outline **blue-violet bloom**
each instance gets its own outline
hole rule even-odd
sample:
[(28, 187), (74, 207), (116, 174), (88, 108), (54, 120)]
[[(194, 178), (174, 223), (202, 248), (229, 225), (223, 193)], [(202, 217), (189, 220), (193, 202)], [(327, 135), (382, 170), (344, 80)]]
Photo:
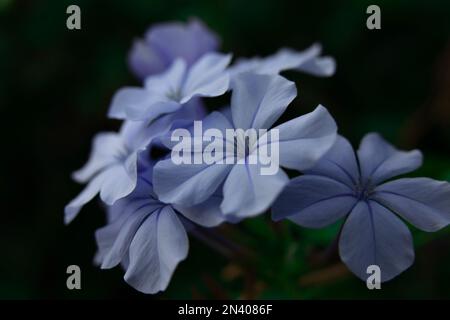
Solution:
[(190, 66), (206, 53), (218, 51), (219, 43), (218, 37), (201, 22), (194, 18), (187, 23), (173, 22), (169, 22), (153, 25), (146, 33), (144, 39), (140, 39), (135, 41), (129, 53), (128, 62), (130, 69), (134, 72), (136, 76), (143, 80), (149, 76), (164, 72), (177, 58), (181, 58)]
[(346, 216), (339, 239), (339, 252), (342, 260), (354, 274), (365, 281), (368, 276), (367, 267), (374, 264), (381, 268), (381, 282), (392, 279), (412, 265), (414, 258), (413, 241), (410, 231), (401, 219), (405, 220), (420, 229), (429, 232), (441, 229), (450, 222), (450, 184), (427, 178), (403, 178), (386, 182), (393, 177), (413, 171), (422, 164), (422, 153), (417, 150), (406, 152), (398, 150), (374, 133), (364, 136), (356, 156), (350, 143), (344, 137), (339, 137), (332, 149), (312, 168), (303, 175), (293, 179), (273, 205), (273, 219), (278, 220), (286, 218), (302, 226), (313, 228), (320, 228), (335, 222)]
[(148, 77), (145, 81), (144, 88), (134, 87), (128, 87), (120, 89), (113, 98), (108, 115), (112, 118), (139, 121), (145, 121), (150, 122), (162, 115), (172, 113), (178, 110), (192, 99), (198, 97), (215, 97), (223, 94), (229, 89), (229, 74), (226, 69), (231, 59), (231, 55), (227, 55), (215, 53), (207, 53), (190, 67), (187, 64), (183, 59), (176, 59), (166, 72), (161, 74)]
[(90, 201), (99, 193), (102, 200), (109, 205), (131, 193), (135, 188), (138, 171), (137, 166), (140, 162), (148, 164), (150, 160), (146, 151), (148, 146), (170, 130), (174, 122), (181, 121), (190, 121), (203, 118), (202, 107), (198, 99), (192, 99), (185, 107), (177, 112), (159, 118), (149, 124), (143, 121), (124, 121), (119, 133), (113, 132), (103, 132), (96, 135), (93, 140), (91, 155), (84, 167), (73, 173), (72, 178), (79, 183), (88, 183), (87, 187), (65, 207), (65, 224), (70, 223), (76, 216), (84, 205)]
[(96, 259), (103, 269), (113, 268), (120, 263), (126, 271), (124, 277), (125, 281), (140, 292), (151, 294), (165, 290), (178, 263), (186, 258), (189, 246), (186, 228), (191, 228), (192, 224), (207, 227), (213, 227), (223, 222), (223, 216), (220, 212), (219, 208), (221, 197), (212, 197), (202, 204), (189, 208), (166, 204), (159, 200), (153, 191), (151, 180), (151, 168), (139, 174), (137, 188), (129, 195), (108, 208), (108, 225), (96, 231), (96, 239), (98, 247), (98, 251)]
[(121, 132), (102, 132), (97, 134), (93, 140), (91, 154), (86, 164), (80, 169), (72, 174), (72, 178), (79, 183), (88, 183), (84, 190), (65, 207), (65, 215), (64, 219), (66, 224), (70, 223), (76, 216), (83, 206), (90, 201), (99, 193), (102, 200), (106, 203), (111, 205), (116, 201), (132, 192), (136, 185), (137, 173), (137, 165), (138, 153), (144, 150), (148, 141), (140, 141), (136, 144), (133, 140), (129, 141), (125, 138), (128, 125), (123, 124)]
[[(240, 146), (245, 152), (236, 156), (245, 161), (231, 163), (175, 164), (170, 158), (156, 163), (154, 170), (155, 191), (162, 201), (188, 206), (200, 203), (208, 199), (223, 184), (223, 199), (220, 210), (226, 215), (241, 218), (257, 215), (268, 209), (277, 196), (290, 180), (284, 171), (280, 169), (273, 175), (261, 175), (261, 163), (253, 164), (246, 160), (252, 155), (259, 153), (260, 144), (256, 141), (252, 146)], [(231, 120), (219, 112), (214, 112), (204, 118), (202, 125), (205, 131), (211, 128), (221, 131), (225, 138), (227, 129), (257, 129), (270, 129), (296, 96), (296, 88), (294, 83), (278, 75), (261, 75), (244, 72), (233, 81), (231, 104)], [(279, 134), (279, 166), (303, 171), (313, 166), (317, 160), (325, 154), (335, 141), (337, 128), (333, 119), (324, 107), (319, 106), (311, 113), (301, 116), (275, 127)], [(225, 140), (227, 144), (245, 144), (245, 139)], [(270, 135), (271, 129), (265, 134)]]

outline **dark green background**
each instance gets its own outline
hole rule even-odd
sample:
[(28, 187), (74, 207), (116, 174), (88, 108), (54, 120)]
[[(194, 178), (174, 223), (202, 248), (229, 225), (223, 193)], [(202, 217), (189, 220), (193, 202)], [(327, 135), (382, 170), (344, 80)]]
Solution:
[[(121, 86), (139, 84), (126, 68), (126, 55), (133, 39), (142, 35), (148, 26), (156, 22), (199, 17), (222, 37), (222, 50), (239, 56), (268, 55), (284, 45), (301, 50), (317, 40), (323, 44), (325, 53), (336, 57), (338, 67), (335, 77), (324, 79), (296, 73), (285, 73), (298, 84), (299, 95), (282, 119), (288, 119), (311, 110), (319, 103), (324, 104), (338, 121), (340, 132), (356, 144), (366, 132), (377, 131), (401, 148), (421, 148), (426, 156), (424, 166), (414, 174), (450, 181), (450, 3), (446, 1), (297, 1), (264, 0), (198, 1), (91, 1), (62, 1), (0, 0), (0, 92), (2, 153), (0, 243), (0, 298), (100, 298), (123, 297), (154, 298), (137, 293), (122, 280), (123, 272), (118, 268), (104, 272), (91, 265), (95, 249), (93, 233), (104, 221), (103, 211), (95, 201), (84, 208), (79, 217), (68, 228), (63, 225), (63, 206), (82, 189), (70, 179), (70, 173), (84, 163), (89, 153), (92, 136), (98, 131), (116, 129), (120, 124), (105, 117), (112, 94)], [(450, 227), (431, 235), (413, 229), (416, 247), (416, 261), (413, 267), (377, 291), (369, 291), (362, 282), (342, 268), (332, 244), (339, 225), (317, 231), (304, 229), (286, 222), (274, 224), (267, 215), (247, 220), (239, 226), (225, 226), (216, 231), (239, 246), (224, 254), (192, 237), (189, 258), (178, 267), (167, 291), (158, 298), (450, 298)], [(82, 31), (66, 30), (66, 6), (78, 3), (82, 12)], [(66, 266), (76, 264), (82, 268), (82, 291), (66, 290)], [(368, 4), (379, 4), (382, 11), (382, 30), (371, 31), (365, 28)], [(209, 106), (216, 105), (223, 100), (209, 101)]]

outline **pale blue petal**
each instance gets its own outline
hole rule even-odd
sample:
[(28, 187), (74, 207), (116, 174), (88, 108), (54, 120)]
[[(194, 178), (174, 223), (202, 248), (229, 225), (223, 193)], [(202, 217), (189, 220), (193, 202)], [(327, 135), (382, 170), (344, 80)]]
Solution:
[(189, 70), (185, 81), (181, 90), (181, 97), (182, 95), (181, 103), (186, 103), (195, 96), (210, 97), (215, 97), (224, 94), (229, 88), (229, 75), (226, 69), (231, 59), (231, 55), (227, 55), (215, 53), (207, 53), (194, 64)]
[(322, 49), (319, 44), (314, 44), (301, 52), (286, 48), (281, 49), (276, 53), (265, 58), (239, 59), (231, 68), (231, 74), (233, 79), (242, 72), (250, 72), (260, 74), (277, 74), (283, 71), (292, 70), (302, 71), (317, 76), (330, 76), (334, 74), (336, 66), (334, 59), (328, 56), (320, 57), (320, 54)]
[(142, 40), (136, 40), (133, 45), (128, 55), (128, 64), (133, 73), (140, 79), (144, 79), (148, 76), (154, 74), (161, 73), (170, 65), (164, 56), (160, 55), (160, 53), (155, 51), (148, 43)]
[(198, 20), (195, 19), (186, 24), (175, 22), (164, 23), (154, 26), (146, 33), (146, 40), (150, 47), (160, 54), (169, 64), (177, 58), (183, 58), (190, 66), (206, 53), (217, 50), (219, 43), (217, 36)]
[(334, 58), (327, 56), (319, 57), (312, 59), (308, 61), (296, 68), (296, 70), (311, 74), (315, 76), (327, 77), (331, 76), (335, 73), (336, 67), (336, 63)]
[(224, 136), (225, 139), (226, 137), (226, 130), (229, 129), (234, 129), (234, 128), (230, 120), (222, 113), (217, 111), (214, 111), (202, 120), (202, 127), (204, 134), (206, 130), (211, 129), (218, 129)]
[(113, 99), (108, 116), (111, 118), (120, 119), (127, 119), (135, 121), (144, 121), (149, 122), (161, 115), (173, 112), (179, 109), (181, 106), (178, 102), (172, 101), (169, 97), (154, 94), (145, 89), (135, 88), (126, 88), (124, 89), (120, 89), (116, 94)]
[(233, 90), (231, 104), (231, 109), (233, 121), (235, 128), (243, 129), (245, 130), (250, 128), (257, 129), (269, 129), (285, 110), (292, 100), (296, 97), (297, 91), (294, 83), (278, 75), (260, 75), (249, 73), (239, 74), (233, 81), (232, 86)]
[(188, 251), (188, 240), (186, 232), (182, 224), (173, 209), (167, 206), (156, 212), (151, 214), (142, 224), (136, 233), (131, 243), (129, 250), (129, 264), (124, 277), (125, 281), (137, 290), (146, 293), (152, 294), (166, 289), (170, 281), (172, 275), (178, 263), (186, 258)]
[(174, 205), (174, 209), (181, 213), (183, 216), (197, 224), (204, 227), (214, 227), (224, 222), (225, 221), (225, 217), (221, 211), (220, 206), (223, 199), (221, 192), (216, 191), (213, 195), (209, 197), (206, 201), (200, 204), (190, 207), (185, 207)]
[(137, 181), (137, 153), (135, 152), (128, 156), (128, 158), (123, 162), (111, 167), (103, 172), (107, 173), (101, 187), (100, 193), (100, 197), (106, 204), (111, 205), (116, 201), (130, 194), (135, 189)]
[[(158, 209), (158, 206), (151, 205), (148, 200), (142, 200), (133, 202), (127, 205), (126, 209), (116, 221), (96, 231), (96, 238), (97, 242), (103, 249), (101, 268), (106, 269), (112, 268), (120, 263), (127, 252), (134, 237), (146, 217), (147, 217)], [(106, 246), (109, 242), (109, 247)], [(110, 240), (114, 237), (113, 241)], [(116, 232), (114, 236), (112, 235)]]
[(256, 70), (256, 72), (264, 74), (277, 74), (280, 72), (291, 69), (299, 69), (305, 64), (313, 60), (319, 56), (321, 51), (321, 46), (318, 44), (313, 44), (312, 46), (300, 52), (291, 49), (285, 48), (281, 49), (276, 53), (264, 59), (261, 59), (261, 64)]
[(279, 151), (280, 165), (291, 169), (295, 169), (300, 171), (309, 169), (331, 148), (335, 141), (337, 136), (337, 128), (334, 120), (327, 110), (327, 109), (319, 105), (314, 111), (305, 115), (301, 116), (277, 126), (275, 129), (279, 130)]
[[(182, 127), (179, 123), (191, 125), (194, 120), (201, 120), (205, 115), (206, 111), (201, 100), (195, 97), (176, 112), (164, 115), (148, 123), (148, 121), (132, 121), (128, 120), (124, 122), (121, 128), (121, 135), (126, 144), (131, 150), (144, 149), (151, 144), (154, 145), (161, 145), (161, 138), (163, 143), (166, 140), (170, 141), (170, 134), (173, 129)], [(168, 147), (171, 144), (167, 144)]]
[(367, 267), (371, 265), (376, 265), (380, 267), (382, 282), (390, 280), (411, 266), (414, 260), (414, 254), (412, 237), (410, 232), (403, 222), (387, 209), (375, 202), (359, 202), (345, 222), (339, 242), (339, 250), (341, 258), (352, 272), (364, 281), (370, 276), (367, 273)]
[(72, 178), (76, 181), (81, 183), (85, 183), (91, 179), (96, 174), (103, 169), (113, 164), (117, 161), (115, 155), (121, 154), (125, 149), (123, 141), (120, 135), (114, 132), (103, 132), (96, 135), (93, 140), (91, 153), (88, 162), (83, 167), (72, 174)]
[(378, 134), (374, 133), (369, 133), (362, 139), (358, 153), (357, 151), (361, 169), (361, 174), (363, 181), (367, 181), (369, 178), (372, 184), (377, 184), (395, 176), (413, 171), (422, 165), (422, 155), (420, 151), (416, 150), (406, 152), (398, 150), (388, 143)]
[(109, 118), (120, 119), (126, 119), (127, 117), (128, 109), (141, 110), (146, 110), (150, 104), (154, 102), (149, 95), (149, 93), (144, 88), (126, 87), (118, 90), (115, 94), (112, 100), (108, 115)]
[(78, 214), (82, 207), (96, 196), (100, 190), (105, 180), (108, 176), (108, 171), (104, 171), (92, 179), (81, 193), (68, 204), (66, 205), (64, 210), (65, 212), (64, 220), (65, 224), (69, 224)]
[(204, 118), (208, 113), (206, 107), (201, 98), (197, 97), (193, 97), (190, 101), (183, 105), (183, 107), (178, 115), (180, 119), (181, 119), (190, 120), (188, 119), (196, 120), (200, 120)]
[(258, 57), (254, 57), (252, 58), (237, 58), (237, 59), (229, 69), (231, 78), (233, 80), (238, 76), (243, 73), (251, 73), (262, 74), (264, 73), (258, 72), (258, 69), (261, 65), (263, 58)]
[(274, 220), (280, 220), (286, 218), (302, 226), (313, 228), (321, 228), (335, 222), (348, 214), (352, 209), (357, 201), (352, 189), (347, 186), (347, 185), (327, 177), (310, 175), (304, 175), (291, 180), (287, 187), (285, 188), (272, 207), (272, 216)]
[(167, 203), (172, 203), (187, 206), (192, 206), (201, 203), (206, 200), (212, 195), (227, 176), (232, 167), (232, 164), (214, 164), (210, 165), (204, 164), (183, 164), (177, 165), (173, 163), (171, 159), (160, 161), (155, 165), (153, 175), (154, 189), (160, 200)]
[(164, 73), (158, 75), (150, 76), (146, 79), (144, 84), (145, 88), (151, 95), (158, 96), (163, 96), (169, 98), (175, 98), (181, 94), (180, 90), (183, 85), (186, 75), (188, 68), (185, 61), (181, 59), (176, 59)]
[(99, 250), (98, 251), (97, 260), (102, 268), (112, 268), (127, 259), (126, 255), (132, 240), (135, 234), (145, 218), (165, 205), (156, 199), (152, 189), (151, 178), (152, 169), (148, 168), (140, 173), (137, 185), (134, 191), (128, 196), (115, 202), (114, 205), (107, 207), (107, 220), (108, 224), (104, 227), (96, 230), (96, 239)]
[(353, 188), (359, 181), (359, 169), (355, 153), (350, 143), (343, 137), (338, 135), (338, 136), (332, 148), (310, 169), (303, 172), (306, 174), (320, 175), (331, 178), (344, 183)]
[(448, 182), (438, 181), (427, 178), (405, 178), (392, 181), (379, 186), (375, 189), (376, 193), (373, 196), (374, 199), (392, 210), (418, 228), (429, 232), (438, 230), (446, 226), (450, 223), (450, 185)]
[(143, 120), (149, 122), (150, 122), (165, 114), (171, 113), (176, 111), (180, 109), (182, 105), (177, 102), (173, 101), (167, 101), (161, 102), (162, 101), (151, 102), (147, 108), (143, 109), (133, 108), (128, 108), (126, 118), (132, 120), (139, 121)]
[(187, 24), (175, 22), (163, 23), (152, 26), (146, 33), (146, 39), (135, 41), (128, 55), (128, 62), (131, 70), (141, 79), (145, 79), (147, 76), (160, 73), (167, 69), (175, 59), (180, 58), (186, 61), (190, 66), (204, 54), (208, 52), (217, 50), (219, 42), (216, 36), (207, 27), (197, 20), (192, 20)]
[[(97, 251), (94, 257), (94, 264), (97, 266), (101, 266), (102, 262), (103, 262), (104, 258), (109, 252), (114, 243), (122, 225), (121, 223), (114, 223), (108, 222), (108, 225), (95, 231), (95, 235), (97, 247)], [(108, 207), (108, 217), (110, 211)]]
[(175, 111), (181, 107), (179, 102), (182, 83), (186, 70), (186, 64), (181, 60), (176, 60), (164, 74), (148, 77), (145, 82), (145, 88), (124, 88), (119, 90), (113, 98), (108, 115), (111, 118), (135, 120), (150, 121), (165, 113), (170, 113)]
[(82, 206), (94, 198), (96, 194), (100, 192), (100, 197), (106, 204), (111, 205), (116, 201), (126, 196), (132, 192), (136, 186), (137, 174), (137, 158), (140, 150), (133, 152), (127, 148), (121, 135), (116, 133), (101, 133), (94, 138), (93, 150), (90, 158), (86, 166), (80, 170), (74, 173), (74, 178), (79, 181), (86, 182), (91, 180), (87, 187), (74, 199), (65, 207), (65, 220), (67, 224), (76, 217)]
[(139, 149), (144, 148), (151, 142), (152, 138), (156, 136), (159, 131), (160, 127), (153, 125), (158, 121), (154, 121), (150, 124), (146, 121), (137, 121), (125, 120), (122, 124), (120, 130), (120, 135), (122, 136), (123, 140), (130, 150), (135, 150)]
[[(106, 220), (107, 224), (110, 224), (114, 222), (121, 217), (123, 212), (124, 212), (125, 208), (128, 203), (127, 199), (129, 198), (127, 197), (125, 198), (117, 200), (113, 206), (105, 206), (106, 216)], [(133, 193), (137, 190), (137, 186), (135, 190)]]
[(240, 218), (255, 216), (262, 213), (269, 208), (283, 189), (288, 184), (289, 179), (285, 172), (280, 168), (275, 175), (261, 175), (261, 166), (258, 164), (238, 164), (233, 167), (224, 184), (223, 191), (223, 200), (221, 207), (224, 214)]
[(230, 123), (231, 123), (234, 121), (232, 120), (231, 107), (228, 105), (225, 106), (219, 109), (219, 112), (227, 118)]
[[(175, 129), (181, 128), (185, 129), (190, 133), (191, 137), (192, 153), (198, 149), (201, 153), (204, 148), (216, 139), (216, 137), (206, 133), (207, 130), (212, 129), (218, 130), (222, 134), (223, 142), (223, 146), (226, 152), (227, 145), (230, 151), (234, 146), (234, 140), (226, 140), (226, 129), (233, 129), (233, 126), (229, 120), (220, 112), (214, 111), (204, 118), (201, 122), (202, 133), (201, 139), (195, 139), (196, 135), (194, 131), (194, 124), (191, 120), (187, 122), (173, 121), (171, 129), (160, 139), (167, 148), (172, 148), (180, 142), (175, 139), (172, 139), (172, 134)], [(193, 150), (196, 144), (197, 149)]]

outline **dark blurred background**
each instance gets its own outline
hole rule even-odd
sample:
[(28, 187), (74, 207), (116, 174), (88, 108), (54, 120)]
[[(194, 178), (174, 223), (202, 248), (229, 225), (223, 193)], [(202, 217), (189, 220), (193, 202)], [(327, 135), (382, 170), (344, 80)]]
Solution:
[[(186, 20), (190, 17), (199, 17), (222, 38), (222, 51), (239, 56), (268, 55), (285, 46), (300, 50), (317, 41), (322, 43), (325, 53), (336, 57), (338, 69), (335, 77), (323, 79), (293, 72), (284, 74), (298, 83), (299, 95), (283, 118), (288, 119), (312, 110), (319, 103), (325, 105), (337, 120), (340, 131), (356, 145), (366, 132), (377, 131), (401, 148), (421, 148), (425, 155), (424, 166), (414, 174), (450, 181), (450, 1), (423, 1), (353, 1), (209, 0), (195, 1), (145, 0), (75, 1), (0, 0), (0, 90), (2, 153), (0, 245), (0, 298), (108, 298), (127, 297), (150, 298), (272, 298), (276, 299), (351, 298), (450, 298), (450, 228), (431, 234), (412, 229), (416, 248), (416, 262), (411, 268), (378, 290), (370, 291), (339, 262), (333, 242), (340, 225), (320, 230), (303, 229), (288, 222), (273, 224), (268, 215), (248, 220), (238, 226), (224, 226), (215, 231), (235, 243), (225, 250), (213, 243), (190, 238), (191, 247), (188, 259), (180, 264), (166, 293), (148, 297), (130, 288), (123, 280), (120, 268), (104, 271), (93, 266), (92, 261), (95, 251), (94, 230), (104, 224), (104, 213), (97, 202), (89, 203), (70, 226), (63, 226), (63, 206), (83, 188), (70, 180), (70, 173), (84, 164), (89, 153), (92, 136), (100, 130), (117, 130), (119, 123), (105, 118), (112, 94), (122, 86), (139, 84), (127, 68), (126, 56), (134, 38), (141, 37), (150, 24), (170, 20)], [(82, 272), (82, 290), (69, 291), (66, 287), (66, 267), (72, 264), (80, 265)], [(66, 29), (66, 7), (75, 3), (81, 7), (82, 29), (78, 31)], [(366, 29), (366, 9), (371, 3), (381, 6), (382, 30)]]

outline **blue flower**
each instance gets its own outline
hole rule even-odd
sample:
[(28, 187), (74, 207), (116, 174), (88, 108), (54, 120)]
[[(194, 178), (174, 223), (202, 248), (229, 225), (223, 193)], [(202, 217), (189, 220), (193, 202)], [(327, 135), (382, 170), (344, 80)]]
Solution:
[(98, 247), (98, 251), (96, 259), (103, 269), (113, 268), (120, 263), (126, 271), (124, 277), (125, 281), (139, 291), (151, 294), (165, 290), (178, 263), (186, 258), (189, 246), (186, 230), (192, 223), (207, 227), (213, 227), (224, 221), (219, 209), (220, 197), (213, 196), (206, 202), (191, 208), (185, 208), (160, 202), (154, 193), (151, 182), (151, 169), (142, 172), (139, 176), (136, 189), (128, 196), (118, 201), (112, 206), (108, 208), (108, 225), (96, 231), (96, 239)]
[(187, 24), (176, 22), (160, 23), (149, 28), (143, 40), (136, 40), (133, 45), (128, 57), (128, 62), (131, 69), (139, 78), (144, 79), (151, 75), (159, 74), (167, 69), (177, 58), (181, 58), (190, 66), (206, 53), (217, 51), (219, 44), (218, 37), (199, 21), (194, 19)]
[(161, 117), (149, 124), (143, 121), (125, 121), (119, 133), (113, 132), (105, 132), (97, 134), (93, 140), (92, 151), (88, 161), (83, 168), (73, 173), (72, 178), (79, 183), (88, 183), (87, 187), (65, 207), (65, 224), (70, 223), (76, 216), (84, 205), (90, 201), (99, 193), (102, 200), (109, 205), (131, 193), (135, 189), (138, 170), (136, 166), (140, 163), (150, 164), (152, 160), (144, 150), (161, 136), (168, 132), (174, 124), (180, 121), (190, 121), (203, 118), (200, 101), (193, 99), (181, 110), (172, 114)]
[(190, 67), (188, 65), (185, 60), (179, 58), (175, 60), (168, 70), (161, 74), (146, 78), (144, 88), (132, 87), (121, 88), (114, 96), (109, 112), (109, 117), (119, 119), (125, 119), (137, 121), (145, 121), (150, 122), (162, 115), (172, 113), (178, 110), (187, 103), (196, 97), (215, 97), (223, 94), (229, 89), (229, 75), (226, 69), (231, 59), (231, 55), (226, 55), (215, 53), (207, 53)]
[[(220, 188), (224, 191), (221, 209), (225, 215), (241, 218), (257, 215), (267, 210), (289, 180), (285, 172), (281, 169), (272, 175), (261, 175), (261, 163), (253, 164), (246, 160), (250, 154), (258, 153), (259, 143), (254, 143), (257, 147), (244, 154), (238, 156), (245, 158), (245, 162), (232, 164), (223, 163), (201, 164), (176, 164), (170, 159), (158, 162), (154, 169), (154, 177), (155, 191), (163, 202), (191, 206), (205, 201)], [(214, 112), (205, 118), (202, 123), (203, 129), (213, 128), (225, 134), (226, 129), (270, 129), (296, 95), (295, 84), (278, 75), (261, 75), (245, 73), (236, 77), (233, 83), (231, 105), (231, 119), (219, 112)], [(336, 124), (325, 108), (319, 105), (315, 111), (282, 124), (276, 127), (279, 133), (279, 164), (284, 167), (300, 170), (310, 168), (332, 145), (336, 137)], [(242, 143), (238, 141), (225, 140), (226, 144)]]
[(336, 68), (336, 64), (333, 58), (328, 56), (320, 57), (320, 54), (322, 49), (319, 44), (315, 44), (303, 51), (299, 52), (286, 48), (281, 49), (276, 53), (265, 58), (239, 59), (230, 69), (231, 77), (233, 78), (243, 72), (251, 72), (261, 74), (278, 74), (283, 71), (290, 70), (302, 71), (313, 75), (326, 77), (334, 74)]
[(367, 279), (367, 266), (378, 265), (381, 270), (381, 281), (387, 281), (393, 278), (411, 266), (414, 260), (413, 241), (409, 230), (400, 218), (404, 219), (416, 227), (429, 232), (441, 229), (450, 222), (450, 184), (426, 178), (405, 178), (384, 182), (394, 177), (412, 171), (422, 165), (422, 154), (416, 150), (408, 152), (399, 151), (385, 141), (377, 134), (368, 134), (363, 139), (356, 156), (347, 139), (339, 137), (332, 149), (310, 170), (305, 171), (305, 175), (293, 179), (273, 205), (273, 219), (278, 220), (287, 218), (304, 227), (320, 228), (333, 223), (346, 216), (339, 240), (339, 251), (341, 258), (351, 271), (363, 280)]
[(91, 200), (99, 193), (102, 200), (108, 204), (112, 204), (117, 200), (129, 194), (135, 187), (137, 176), (137, 160), (138, 152), (144, 149), (144, 145), (139, 147), (135, 146), (131, 147), (123, 138), (123, 134), (112, 132), (104, 132), (96, 135), (93, 140), (92, 151), (89, 159), (83, 168), (73, 173), (73, 179), (80, 183), (85, 183), (89, 182), (85, 189), (65, 207), (65, 223), (68, 224), (74, 219), (82, 207)]

